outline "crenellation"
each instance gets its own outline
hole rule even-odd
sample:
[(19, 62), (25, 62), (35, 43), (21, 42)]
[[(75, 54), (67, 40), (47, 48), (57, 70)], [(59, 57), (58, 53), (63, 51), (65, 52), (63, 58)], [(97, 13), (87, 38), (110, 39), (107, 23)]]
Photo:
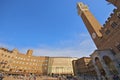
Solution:
[(107, 18), (107, 22), (109, 22), (111, 18), (111, 16)]
[(114, 32), (113, 30), (117, 30), (114, 28), (119, 28), (120, 23), (119, 22), (120, 19), (119, 14), (119, 10), (115, 8), (113, 11), (114, 12), (110, 14), (110, 18), (109, 16), (105, 22), (105, 24), (103, 24), (103, 29), (102, 27), (101, 33), (104, 35), (102, 36), (108, 38), (108, 36), (104, 36), (107, 34), (104, 34), (109, 32), (107, 31), (106, 33), (106, 30), (110, 30), (110, 34)]
[(120, 5), (120, 0), (105, 0), (108, 2), (112, 4), (118, 8), (120, 9), (119, 3)]
[(8, 48), (0, 48), (0, 50), (2, 50), (6, 52), (12, 53), (12, 51), (7, 49)]
[(85, 5), (81, 2), (77, 4), (78, 14), (81, 15), (83, 15), (81, 14), (85, 11), (88, 11), (88, 9), (87, 5)]
[(113, 9), (113, 13), (117, 12), (118, 9), (114, 8), (116, 9)]
[(110, 16), (113, 16), (114, 13), (111, 13)]

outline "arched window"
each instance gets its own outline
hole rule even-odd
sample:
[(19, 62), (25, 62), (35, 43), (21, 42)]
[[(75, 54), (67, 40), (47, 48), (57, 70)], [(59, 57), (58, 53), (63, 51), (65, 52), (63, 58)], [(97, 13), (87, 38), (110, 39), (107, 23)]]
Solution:
[(109, 70), (112, 75), (114, 74), (118, 74), (118, 71), (117, 71), (112, 59), (108, 56), (103, 56), (103, 59)]

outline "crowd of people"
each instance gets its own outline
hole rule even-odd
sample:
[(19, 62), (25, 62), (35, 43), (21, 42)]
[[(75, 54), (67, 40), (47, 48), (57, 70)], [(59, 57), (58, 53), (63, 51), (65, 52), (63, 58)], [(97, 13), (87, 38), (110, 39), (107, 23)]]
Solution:
[(18, 75), (12, 75), (4, 74), (0, 73), (0, 80), (57, 80), (59, 79), (47, 76), (40, 76), (32, 74)]
[(13, 75), (0, 73), (0, 80), (80, 80), (73, 76), (59, 76), (55, 77), (51, 76), (43, 76), (32, 74), (23, 74), (25, 75), (15, 74)]
[[(79, 77), (81, 78), (78, 77), (72, 76), (71, 77), (69, 76), (59, 76), (55, 77), (47, 76), (42, 76), (33, 74), (29, 74), (19, 75), (21, 74), (17, 75), (10, 75), (2, 73), (0, 73), (0, 80), (98, 80), (97, 78), (92, 79), (94, 78), (89, 79), (91, 78), (88, 76), (87, 75), (87, 79), (84, 75), (84, 78)], [(120, 80), (119, 76), (117, 75), (113, 75), (113, 80)], [(101, 77), (101, 80), (108, 80), (108, 79)]]

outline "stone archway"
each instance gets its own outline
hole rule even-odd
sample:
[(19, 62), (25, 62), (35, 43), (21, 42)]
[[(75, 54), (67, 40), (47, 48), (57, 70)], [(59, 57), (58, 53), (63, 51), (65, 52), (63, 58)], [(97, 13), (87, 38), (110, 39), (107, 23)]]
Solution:
[(106, 76), (105, 70), (104, 70), (100, 61), (98, 57), (95, 58), (95, 63), (98, 68), (100, 72), (100, 75), (105, 76)]
[(105, 79), (106, 78), (109, 80), (111, 80), (114, 72), (114, 74), (118, 74), (120, 78), (120, 70), (118, 62), (118, 58), (117, 60), (116, 56), (114, 56), (112, 51), (108, 49), (109, 50), (99, 50), (93, 51), (95, 52), (91, 54), (92, 62), (94, 66), (96, 72), (99, 80), (101, 80), (101, 76), (104, 75), (105, 75)]
[(109, 58), (111, 57), (105, 56), (103, 56), (103, 59), (108, 68), (110, 72), (110, 74), (113, 74), (111, 75), (115, 74), (119, 74), (115, 67), (113, 61)]

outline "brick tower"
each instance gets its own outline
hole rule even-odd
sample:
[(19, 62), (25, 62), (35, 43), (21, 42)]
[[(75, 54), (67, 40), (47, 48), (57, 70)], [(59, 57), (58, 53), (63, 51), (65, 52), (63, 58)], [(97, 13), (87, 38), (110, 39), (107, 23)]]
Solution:
[[(105, 23), (102, 28), (102, 26), (99, 23), (94, 17), (88, 9), (88, 7), (82, 3), (78, 3), (77, 6), (78, 10), (78, 14), (80, 15), (88, 30), (92, 38), (98, 49), (94, 51), (95, 52), (90, 55), (92, 59), (92, 62), (94, 66), (97, 73), (97, 75), (99, 79), (100, 80), (101, 80), (101, 75), (102, 75), (108, 79), (109, 80), (113, 79), (112, 78), (112, 75), (115, 74), (119, 75), (120, 78), (120, 8), (119, 3), (120, 5), (120, 0), (107, 0), (107, 1), (115, 6), (115, 8), (106, 21), (105, 22)], [(101, 65), (99, 65), (96, 63), (100, 62), (98, 63), (102, 65), (101, 66), (101, 69), (99, 66)], [(105, 73), (102, 73), (103, 72)]]
[(87, 28), (96, 46), (99, 50), (103, 50), (108, 49), (112, 50), (112, 51), (116, 53), (114, 54), (119, 54), (120, 56), (120, 36), (119, 38), (120, 30), (120, 8), (119, 8), (120, 6), (118, 6), (118, 3), (120, 3), (120, 1), (118, 0), (119, 1), (115, 0), (106, 0), (117, 7), (112, 11), (114, 12), (110, 14), (110, 18), (109, 16), (106, 22), (105, 20), (105, 23), (102, 27), (99, 23), (91, 13), (88, 8), (87, 6), (82, 3), (81, 2), (77, 4), (78, 13), (81, 17)]
[(99, 23), (91, 13), (88, 8), (87, 6), (80, 2), (80, 3), (77, 4), (78, 13), (82, 18), (82, 19), (86, 26), (91, 36), (97, 47), (98, 49), (99, 45), (99, 38), (103, 37), (102, 36), (101, 32), (100, 31), (102, 27)]

